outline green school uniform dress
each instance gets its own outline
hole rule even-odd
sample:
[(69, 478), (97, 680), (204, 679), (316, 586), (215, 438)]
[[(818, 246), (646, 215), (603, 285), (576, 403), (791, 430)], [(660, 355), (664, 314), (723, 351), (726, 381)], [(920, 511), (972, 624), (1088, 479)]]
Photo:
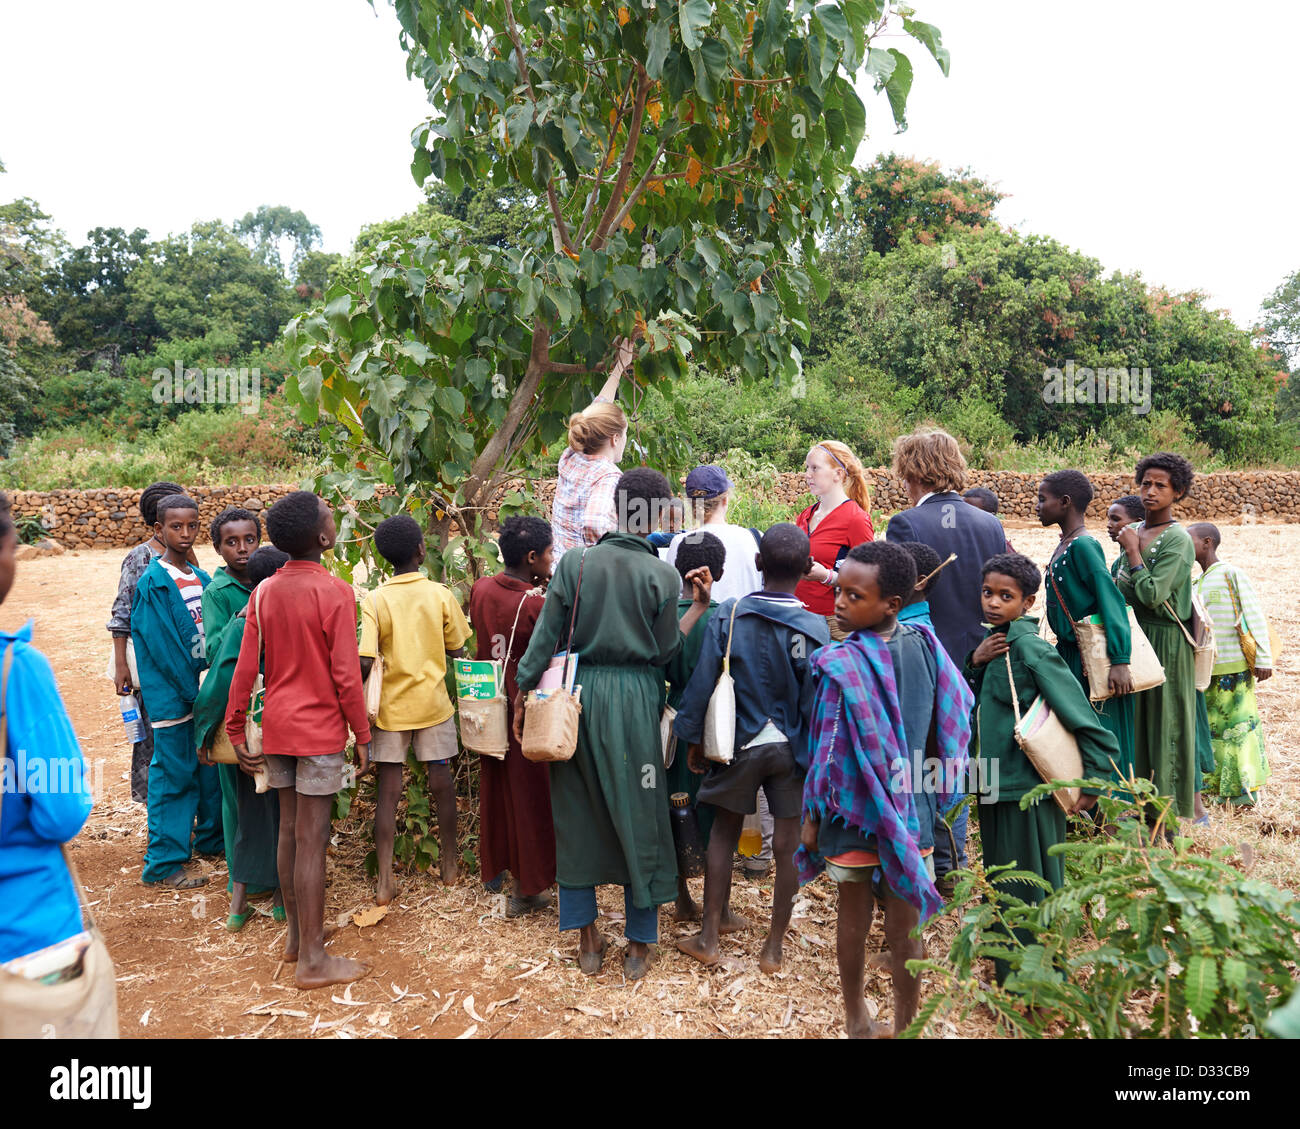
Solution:
[[(1057, 651), (1085, 690), (1089, 690), (1073, 624), (1099, 614), (1106, 630), (1107, 658), (1113, 664), (1128, 664), (1131, 655), (1126, 603), (1106, 566), (1102, 545), (1091, 535), (1083, 534), (1070, 541), (1061, 554), (1046, 567), (1046, 611), (1048, 622), (1057, 638)], [(1115, 736), (1119, 749), (1115, 770), (1110, 774), (1114, 779), (1127, 778), (1133, 769), (1133, 741), (1134, 695), (1108, 698), (1095, 706), (1100, 724)]]
[[(1010, 863), (1041, 876), (1057, 889), (1064, 885), (1064, 862), (1060, 855), (1048, 855), (1049, 847), (1065, 841), (1066, 816), (1050, 796), (1021, 812), (1019, 799), (1043, 781), (1014, 738), (1015, 714), (1011, 702), (1011, 678), (1014, 683), (1022, 716), (1040, 693), (1078, 743), (1086, 776), (1107, 777), (1119, 752), (1115, 737), (1103, 727), (1080, 685), (1054, 647), (1038, 635), (1038, 620), (1026, 615), (1006, 626), (1012, 675), (1009, 679), (1005, 657), (976, 668), (971, 665), (972, 655), (967, 655), (964, 672), (976, 696), (975, 730), (983, 780), (991, 787), (996, 784), (997, 802), (977, 804), (984, 866), (988, 867)], [(1046, 896), (1042, 889), (1025, 883), (1008, 884), (1008, 892), (1034, 905)], [(996, 962), (999, 983), (1009, 971), (1004, 962)]]
[(677, 609), (682, 580), (643, 537), (617, 531), (605, 534), (596, 545), (564, 553), (551, 581), (543, 610), (518, 669), (517, 683), (524, 693), (534, 688), (556, 650), (565, 648), (579, 572), (583, 568), (572, 646), (579, 654), (576, 682), (582, 687), (577, 749), (571, 761), (550, 764), (551, 799), (556, 838), (558, 885), (581, 889), (607, 884), (626, 886), (634, 907), (646, 909), (675, 900), (677, 874), (660, 740), (660, 719), (666, 696), (664, 670), (681, 648)]
[[(667, 666), (665, 674), (668, 685), (667, 706), (677, 708), (698, 662), (704, 639), (706, 626), (718, 606), (717, 601), (711, 601), (708, 609), (699, 619), (688, 636), (683, 641), (680, 651)], [(696, 807), (696, 796), (705, 776), (691, 772), (687, 763), (687, 741), (673, 737), (676, 747), (673, 763), (666, 771), (668, 794), (686, 792), (695, 808), (702, 839), (706, 845), (713, 818), (713, 806)], [(679, 621), (692, 608), (693, 600), (679, 597), (677, 608)]]
[[(1166, 683), (1134, 696), (1134, 764), (1137, 774), (1153, 779), (1161, 794), (1174, 797), (1179, 816), (1192, 817), (1198, 784), (1198, 730), (1204, 708), (1195, 690), (1194, 652), (1174, 616), (1188, 625), (1191, 618), (1192, 568), (1195, 551), (1190, 537), (1179, 523), (1170, 524), (1141, 554), (1145, 568), (1130, 573), (1126, 553), (1117, 562), (1116, 583), (1164, 668)], [(1208, 720), (1203, 725), (1208, 746)], [(1174, 617), (1163, 605), (1168, 600)]]
[[(225, 566), (217, 569), (211, 583), (204, 589), (202, 599), (203, 620), (205, 627), (205, 657), (211, 667), (219, 651), (222, 638), (233, 619), (247, 603), (252, 590), (230, 575)], [(237, 799), (239, 766), (222, 764), (216, 766), (221, 789), (222, 822), (228, 873), (228, 893), (233, 892), (233, 870), (234, 846), (238, 831), (238, 808)]]

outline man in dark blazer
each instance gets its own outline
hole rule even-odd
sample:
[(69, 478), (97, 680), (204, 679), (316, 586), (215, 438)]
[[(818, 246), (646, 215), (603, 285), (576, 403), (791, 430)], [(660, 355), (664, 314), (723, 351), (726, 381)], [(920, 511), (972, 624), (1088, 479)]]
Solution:
[[(931, 587), (928, 596), (934, 630), (954, 663), (960, 668), (984, 636), (981, 596), (983, 562), (1007, 549), (1004, 529), (997, 518), (965, 502), (960, 492), (965, 486), (966, 463), (954, 438), (941, 430), (922, 430), (896, 440), (892, 468), (905, 487), (912, 505), (889, 519), (885, 538), (892, 542), (922, 542), (937, 551), (941, 562), (954, 552), (957, 558), (945, 567)], [(946, 835), (936, 827), (934, 859), (937, 879), (964, 865), (968, 807), (958, 817), (952, 828), (956, 849), (955, 859)]]

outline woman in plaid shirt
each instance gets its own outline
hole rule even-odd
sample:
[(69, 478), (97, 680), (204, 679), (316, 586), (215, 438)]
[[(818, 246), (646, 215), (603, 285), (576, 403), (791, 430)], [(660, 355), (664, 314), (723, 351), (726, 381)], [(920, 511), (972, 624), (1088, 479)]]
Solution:
[(562, 553), (571, 548), (594, 544), (606, 533), (619, 528), (614, 495), (621, 472), (618, 464), (626, 448), (628, 423), (624, 413), (613, 400), (623, 370), (616, 366), (600, 393), (585, 411), (573, 414), (569, 421), (569, 445), (559, 459), (558, 478), (552, 511), (553, 553), (557, 565)]

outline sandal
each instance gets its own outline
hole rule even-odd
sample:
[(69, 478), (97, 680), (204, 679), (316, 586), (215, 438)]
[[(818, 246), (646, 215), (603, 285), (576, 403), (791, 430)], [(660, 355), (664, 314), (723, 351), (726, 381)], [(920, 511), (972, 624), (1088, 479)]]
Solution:
[(257, 911), (252, 906), (244, 914), (237, 914), (232, 912), (228, 915), (226, 926), (227, 931), (233, 934), (239, 932), (244, 927), (247, 922)]
[(552, 903), (550, 896), (544, 893), (525, 897), (519, 897), (512, 895), (508, 898), (505, 914), (506, 918), (515, 918), (550, 907)]
[(584, 952), (580, 950), (578, 960), (580, 970), (586, 975), (593, 976), (599, 972), (607, 949), (607, 943), (602, 936), (600, 948), (594, 952)]
[(209, 880), (208, 876), (188, 873), (183, 865), (166, 877), (153, 884), (177, 890), (185, 890), (197, 888), (206, 885)]
[(287, 912), (283, 904), (272, 906), (271, 914), (275, 922), (279, 923), (283, 923), (287, 921)]
[(627, 980), (636, 980), (645, 976), (649, 970), (650, 958), (647, 952), (646, 956), (638, 957), (626, 953), (623, 960), (623, 967), (624, 975)]

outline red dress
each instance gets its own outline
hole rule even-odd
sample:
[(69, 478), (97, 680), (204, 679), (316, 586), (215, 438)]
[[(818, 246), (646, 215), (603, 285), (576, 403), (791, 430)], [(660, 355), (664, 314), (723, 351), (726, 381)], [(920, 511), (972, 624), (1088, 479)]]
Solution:
[[(838, 560), (852, 547), (875, 538), (869, 515), (853, 499), (847, 499), (822, 518), (814, 531), (808, 531), (817, 502), (798, 515), (795, 523), (810, 536), (811, 554), (816, 562), (830, 569), (834, 569)], [(811, 612), (825, 616), (834, 615), (834, 589), (818, 581), (804, 580), (797, 586), (795, 594)]]
[[(481, 876), (486, 882), (507, 869), (517, 880), (521, 897), (536, 895), (554, 884), (556, 877), (556, 848), (551, 806), (548, 765), (526, 761), (513, 734), (513, 707), (508, 714), (510, 728), (508, 751), (504, 760), (484, 756), (480, 758), (480, 822), (479, 837)], [(477, 638), (476, 659), (505, 658), (517, 609), (519, 616), (505, 676), (505, 689), (511, 704), (517, 692), (517, 664), (526, 650), (544, 601), (541, 596), (525, 596), (531, 586), (502, 572), (476, 581), (470, 593), (469, 616)], [(501, 650), (493, 656), (493, 639), (501, 638)]]

